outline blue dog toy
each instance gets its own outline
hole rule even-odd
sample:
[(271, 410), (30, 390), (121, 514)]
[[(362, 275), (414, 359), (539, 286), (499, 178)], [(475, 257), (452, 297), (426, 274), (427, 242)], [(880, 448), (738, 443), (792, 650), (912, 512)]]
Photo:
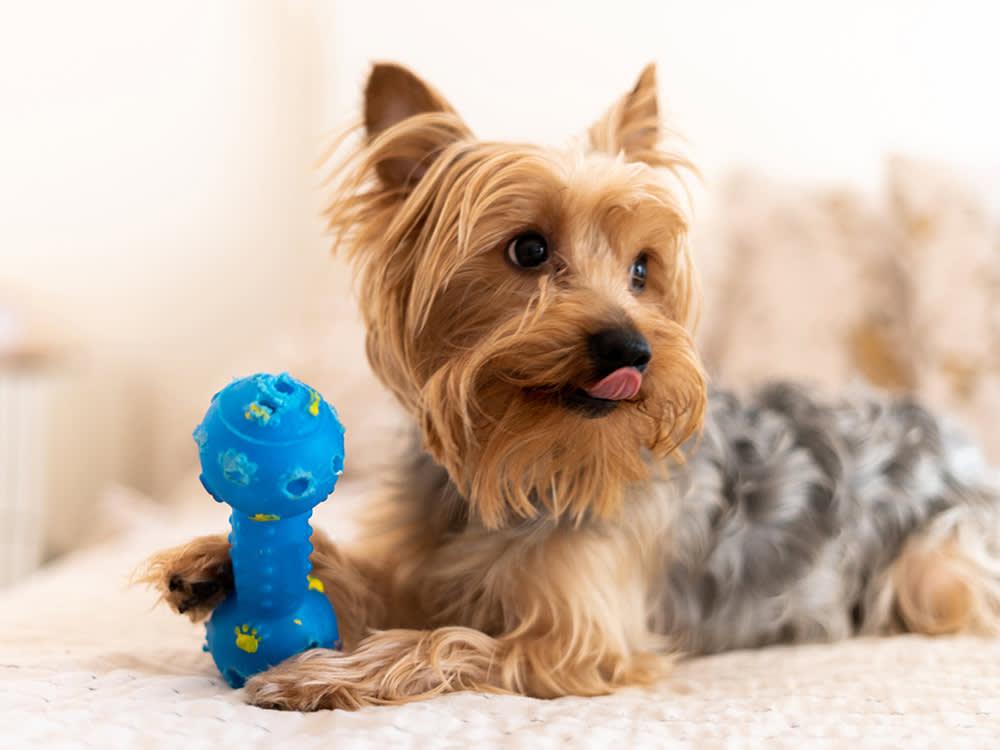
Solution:
[(214, 499), (232, 506), (230, 549), (235, 586), (233, 593), (217, 607), (207, 625), (207, 649), (230, 687), (240, 688), (250, 676), (308, 648), (340, 648), (336, 616), (319, 580), (311, 576), (311, 510), (331, 494), (344, 465), (344, 431), (335, 412), (317, 392), (286, 373), (279, 375), (259, 374), (237, 380), (216, 394), (204, 418), (192, 435), (199, 447), (202, 484)]

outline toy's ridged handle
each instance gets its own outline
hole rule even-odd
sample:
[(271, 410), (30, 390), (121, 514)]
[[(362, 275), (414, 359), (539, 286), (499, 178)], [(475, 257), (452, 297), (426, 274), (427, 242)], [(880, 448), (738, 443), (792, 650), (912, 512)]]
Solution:
[(313, 548), (309, 540), (312, 532), (310, 524), (311, 510), (296, 516), (273, 520), (257, 520), (234, 510), (231, 516), (230, 553), (234, 573), (236, 597), (243, 611), (269, 617), (290, 613), (300, 606), (308, 589), (307, 577), (312, 568), (309, 558)]

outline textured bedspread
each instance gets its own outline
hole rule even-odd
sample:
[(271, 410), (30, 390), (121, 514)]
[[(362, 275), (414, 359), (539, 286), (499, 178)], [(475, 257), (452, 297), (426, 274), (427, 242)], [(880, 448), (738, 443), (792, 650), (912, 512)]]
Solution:
[[(733, 653), (681, 663), (671, 678), (652, 690), (631, 690), (602, 698), (543, 701), (513, 697), (459, 694), (401, 707), (307, 714), (267, 711), (244, 705), (240, 692), (226, 687), (201, 649), (202, 629), (151, 605), (155, 597), (148, 591), (126, 586), (129, 572), (149, 551), (225, 526), (223, 509), (199, 506), (177, 519), (149, 517), (118, 540), (87, 550), (0, 595), (0, 747), (183, 747), (187, 749), (280, 745), (298, 748), (393, 747), (558, 747), (562, 748), (697, 747), (996, 747), (1000, 746), (1000, 643), (969, 638), (935, 640), (912, 637)], [(337, 493), (341, 503), (352, 490), (346, 486)]]

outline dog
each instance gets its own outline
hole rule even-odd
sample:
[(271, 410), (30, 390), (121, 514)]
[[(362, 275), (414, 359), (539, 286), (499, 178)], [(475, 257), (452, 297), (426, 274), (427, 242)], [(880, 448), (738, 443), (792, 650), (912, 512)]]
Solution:
[[(544, 698), (597, 695), (659, 679), (676, 653), (703, 654), (730, 649), (898, 632), (996, 634), (1000, 626), (1000, 491), (974, 450), (952, 427), (909, 399), (862, 392), (831, 402), (796, 384), (771, 382), (746, 399), (709, 385), (691, 335), (700, 295), (687, 239), (687, 214), (677, 176), (690, 165), (663, 148), (654, 66), (569, 150), (479, 141), (440, 93), (401, 65), (375, 64), (366, 80), (361, 143), (340, 166), (338, 187), (327, 213), (337, 246), (356, 267), (371, 367), (413, 419), (419, 442), (369, 521), (357, 550), (342, 549), (317, 530), (312, 563), (341, 620), (344, 650), (310, 650), (250, 679), (245, 695), (259, 706), (301, 710), (395, 704), (459, 690), (506, 692)], [(226, 538), (211, 535), (153, 557), (145, 575), (174, 610), (201, 621), (233, 586)]]

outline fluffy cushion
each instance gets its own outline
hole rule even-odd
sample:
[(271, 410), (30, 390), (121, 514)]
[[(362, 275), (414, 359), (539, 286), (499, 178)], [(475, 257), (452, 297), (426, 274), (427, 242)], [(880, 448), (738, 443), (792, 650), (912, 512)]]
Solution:
[(1000, 406), (1000, 236), (984, 200), (950, 170), (901, 158), (887, 162), (885, 186), (877, 196), (837, 189), (799, 189), (745, 173), (728, 179), (717, 193), (711, 222), (701, 226), (695, 241), (705, 274), (705, 311), (699, 340), (711, 373), (726, 383), (744, 387), (772, 376), (802, 378), (833, 391), (859, 379), (896, 391), (913, 393), (963, 421), (984, 444), (993, 461), (1000, 459), (1000, 425), (993, 417)]

